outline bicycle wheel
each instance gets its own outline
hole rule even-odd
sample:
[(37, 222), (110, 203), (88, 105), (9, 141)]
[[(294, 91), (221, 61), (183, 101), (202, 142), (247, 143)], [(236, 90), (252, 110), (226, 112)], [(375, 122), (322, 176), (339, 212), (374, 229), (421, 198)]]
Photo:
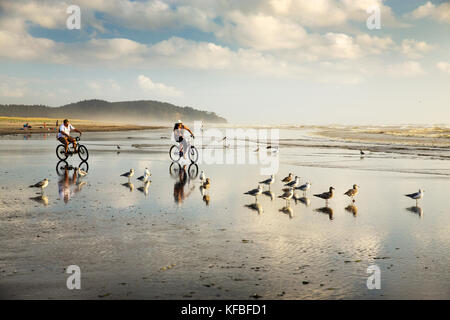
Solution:
[(193, 163), (189, 166), (188, 171), (190, 179), (196, 179), (198, 175), (198, 168), (197, 164)]
[(56, 154), (58, 158), (58, 159), (62, 160), (66, 160), (68, 158), (68, 154), (65, 153), (65, 146), (61, 144), (58, 146), (57, 146), (56, 150)]
[(79, 145), (78, 148), (78, 154), (81, 160), (83, 161), (87, 161), (89, 157), (89, 154), (87, 148), (83, 145)]
[(178, 178), (181, 168), (180, 164), (177, 162), (172, 162), (169, 168), (169, 172), (172, 177), (174, 178)]
[(171, 159), (171, 160), (177, 162), (180, 158), (180, 151), (178, 146), (176, 145), (174, 145), (170, 148), (169, 155)]
[(192, 163), (198, 162), (197, 161), (199, 156), (198, 151), (195, 147), (196, 146), (191, 146), (189, 152), (188, 156)]

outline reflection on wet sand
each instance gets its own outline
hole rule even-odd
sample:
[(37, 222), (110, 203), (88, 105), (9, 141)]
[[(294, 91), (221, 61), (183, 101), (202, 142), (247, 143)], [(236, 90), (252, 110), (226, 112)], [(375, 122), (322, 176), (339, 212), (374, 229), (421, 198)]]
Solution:
[(293, 214), (293, 209), (289, 206), (291, 205), (287, 205), (287, 206), (282, 207), (279, 211), (290, 216), (288, 217), (292, 219), (294, 217)]
[(143, 184), (143, 186), (137, 188), (140, 192), (144, 193), (145, 196), (149, 195), (148, 194), (148, 189), (150, 185), (151, 181), (150, 180), (146, 180)]
[(263, 209), (261, 205), (258, 203), (250, 203), (252, 204), (248, 204), (244, 206), (254, 211), (257, 211), (259, 215), (263, 213)]
[(58, 181), (58, 186), (60, 198), (67, 204), (74, 194), (80, 191), (85, 183), (78, 179), (78, 175), (77, 170), (74, 170), (72, 175), (69, 174), (69, 168), (67, 165), (64, 170), (64, 174), (60, 177), (62, 178)]
[(333, 220), (334, 219), (333, 216), (334, 213), (332, 208), (325, 206), (327, 207), (324, 207), (316, 209), (314, 210), (317, 212), (323, 213), (328, 215), (330, 220)]
[(297, 194), (295, 194), (294, 197), (295, 203), (299, 202), (303, 204), (307, 207), (309, 206), (311, 201), (310, 200), (308, 197), (301, 197)]
[(270, 197), (271, 201), (273, 201), (275, 196), (273, 192), (269, 190), (268, 191), (264, 191), (263, 194), (268, 197)]
[(421, 218), (423, 218), (423, 209), (421, 207), (417, 206), (411, 206), (413, 207), (406, 208), (406, 210), (412, 213), (416, 214)]
[(129, 189), (131, 193), (134, 189), (134, 187), (133, 183), (129, 182), (125, 183), (124, 183), (121, 185)]
[(174, 192), (173, 190), (174, 199), (175, 203), (180, 204), (188, 197), (189, 197), (195, 187), (193, 186), (188, 189), (185, 193), (185, 188), (187, 184), (188, 180), (188, 175), (186, 169), (186, 165), (185, 165), (179, 170), (177, 180), (174, 185)]
[(358, 209), (356, 205), (351, 204), (346, 207), (345, 208), (346, 211), (352, 213), (354, 217), (356, 217), (358, 212)]
[(48, 197), (44, 195), (39, 195), (41, 196), (31, 197), (30, 200), (32, 200), (45, 206), (47, 206), (49, 201), (48, 202)]

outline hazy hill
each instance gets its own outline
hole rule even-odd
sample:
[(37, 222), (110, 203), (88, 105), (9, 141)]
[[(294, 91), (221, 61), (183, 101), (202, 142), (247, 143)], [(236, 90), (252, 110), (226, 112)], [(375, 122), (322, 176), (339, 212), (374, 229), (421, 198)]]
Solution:
[(146, 123), (147, 122), (173, 122), (179, 119), (186, 121), (200, 120), (211, 123), (227, 123), (226, 119), (219, 116), (212, 112), (198, 110), (190, 107), (181, 107), (168, 103), (148, 100), (139, 101), (110, 102), (102, 100), (86, 100), (75, 103), (73, 103), (58, 107), (50, 107), (42, 105), (0, 105), (0, 116), (32, 117), (65, 118), (73, 118), (87, 120)]

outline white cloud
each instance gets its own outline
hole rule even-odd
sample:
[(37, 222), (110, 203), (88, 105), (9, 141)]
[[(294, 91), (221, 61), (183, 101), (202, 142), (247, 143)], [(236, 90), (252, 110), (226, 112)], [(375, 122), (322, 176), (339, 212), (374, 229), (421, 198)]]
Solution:
[(165, 85), (166, 84), (153, 82), (150, 78), (143, 75), (139, 75), (137, 79), (138, 84), (141, 89), (149, 93), (158, 95), (167, 96), (178, 96), (182, 95), (182, 93), (173, 87)]
[(413, 59), (417, 59), (423, 57), (424, 54), (430, 51), (434, 48), (432, 45), (430, 45), (423, 41), (419, 41), (412, 39), (406, 39), (402, 41), (401, 47), (401, 51), (403, 54), (409, 58)]
[(14, 87), (9, 84), (5, 82), (6, 83), (0, 83), (0, 97), (17, 98), (23, 97), (26, 93), (26, 89), (23, 87), (18, 86), (14, 86)]
[(409, 16), (415, 19), (419, 19), (430, 18), (437, 21), (446, 23), (450, 23), (450, 3), (446, 2), (441, 4), (437, 6), (432, 3), (433, 2), (428, 1), (427, 3), (421, 6), (414, 10)]
[(436, 65), (438, 69), (449, 74), (450, 74), (450, 63), (448, 62), (438, 62), (440, 63), (436, 63), (438, 64)]
[(421, 75), (425, 73), (420, 63), (416, 61), (406, 61), (406, 62), (399, 64), (391, 65), (387, 66), (387, 70), (389, 75), (396, 77), (413, 77)]

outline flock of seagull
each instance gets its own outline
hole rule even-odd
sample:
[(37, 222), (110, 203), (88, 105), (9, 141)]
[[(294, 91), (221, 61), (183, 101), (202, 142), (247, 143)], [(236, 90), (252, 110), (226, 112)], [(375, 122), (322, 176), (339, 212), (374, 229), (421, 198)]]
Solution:
[[(309, 206), (309, 200), (306, 196), (306, 192), (311, 189), (312, 184), (309, 180), (305, 184), (300, 184), (300, 177), (296, 176), (292, 173), (290, 173), (280, 181), (285, 184), (282, 189), (282, 194), (277, 197), (286, 201), (286, 206), (279, 210), (292, 216), (292, 210), (290, 207), (290, 200), (293, 198), (296, 202), (299, 201)], [(246, 206), (261, 213), (262, 209), (258, 202), (258, 195), (265, 194), (270, 196), (272, 200), (274, 196), (270, 189), (272, 184), (276, 181), (274, 173), (267, 179), (259, 182), (257, 188), (248, 191), (243, 194), (255, 197), (255, 203)], [(328, 208), (328, 200), (334, 197), (335, 189), (332, 185), (327, 192), (315, 194), (312, 196), (325, 200), (326, 207), (315, 210), (317, 211), (324, 212), (332, 216), (332, 209)], [(355, 204), (355, 197), (359, 191), (359, 186), (355, 184), (342, 195), (348, 196)], [(424, 190), (421, 189), (417, 192), (404, 195), (416, 201), (416, 208), (419, 200), (423, 198)], [(356, 215), (357, 209), (353, 204), (345, 208), (348, 211)], [(263, 190), (263, 185), (269, 186), (267, 191)], [(295, 190), (299, 190), (303, 192), (303, 196), (302, 196)]]

